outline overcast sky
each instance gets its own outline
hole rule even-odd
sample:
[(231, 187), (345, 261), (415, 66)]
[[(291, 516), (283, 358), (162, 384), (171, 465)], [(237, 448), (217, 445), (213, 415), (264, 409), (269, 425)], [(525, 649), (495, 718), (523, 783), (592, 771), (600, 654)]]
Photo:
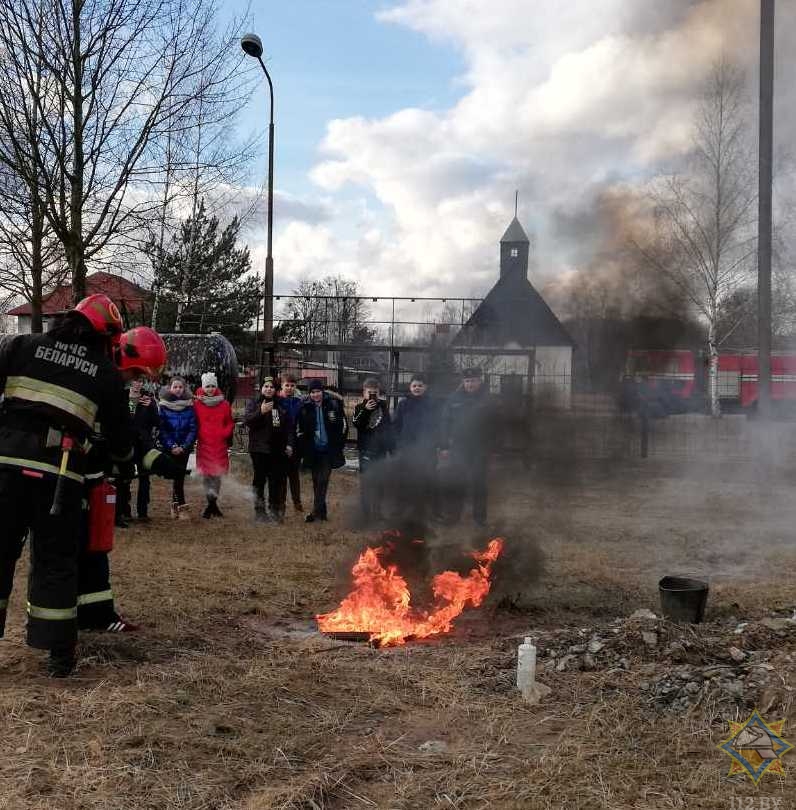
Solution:
[[(412, 0), (379, 3), (362, 0), (293, 0), (256, 6), (251, 27), (262, 36), (276, 91), (275, 292), (289, 292), (299, 278), (340, 273), (357, 280), (364, 293), (387, 295), (484, 295), (497, 278), (498, 241), (513, 215), (515, 189), (520, 190), (520, 220), (532, 238), (535, 261), (531, 279), (538, 287), (586, 263), (600, 236), (593, 200), (607, 189), (637, 185), (680, 160), (689, 148), (691, 119), (699, 84), (722, 54), (749, 68), (751, 90), (756, 91), (760, 0)], [(796, 1), (777, 3), (776, 150), (784, 155), (796, 136), (796, 75), (792, 48)], [(264, 94), (243, 114), (243, 127), (268, 122)], [(257, 268), (264, 266), (264, 230), (248, 234)], [(252, 181), (263, 181), (264, 162), (257, 167)]]

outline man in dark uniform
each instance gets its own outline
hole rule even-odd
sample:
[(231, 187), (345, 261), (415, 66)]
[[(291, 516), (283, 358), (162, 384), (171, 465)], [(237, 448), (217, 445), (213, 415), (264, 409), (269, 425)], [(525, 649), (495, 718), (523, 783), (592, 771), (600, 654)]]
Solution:
[(27, 641), (30, 646), (50, 651), (49, 670), (54, 677), (67, 677), (74, 668), (77, 636), (77, 587), (85, 453), (94, 425), (99, 422), (110, 454), (116, 461), (130, 463), (133, 455), (133, 439), (122, 379), (110, 356), (111, 344), (121, 335), (122, 323), (118, 309), (106, 295), (92, 295), (60, 318), (47, 334), (17, 336), (0, 347), (0, 391), (4, 396), (0, 425), (0, 636), (4, 631), (8, 600), (12, 589), (15, 566), (28, 532), (31, 540), (31, 569), (29, 578)]
[(446, 401), (441, 420), (440, 455), (442, 462), (447, 462), (448, 496), (450, 500), (448, 518), (455, 522), (460, 519), (468, 491), (471, 497), (473, 521), (483, 527), (487, 519), (488, 481), (488, 466), (490, 449), (494, 434), (495, 424), (491, 411), (491, 401), (483, 382), (483, 376), (480, 368), (474, 367), (462, 371), (462, 385)]
[[(78, 621), (80, 630), (99, 630), (107, 632), (129, 632), (137, 629), (136, 625), (123, 618), (116, 610), (110, 579), (109, 555), (107, 551), (92, 549), (89, 540), (89, 522), (93, 516), (88, 508), (83, 515), (81, 549), (78, 568)], [(125, 383), (143, 377), (158, 379), (167, 361), (166, 347), (160, 335), (149, 327), (141, 326), (124, 333), (115, 352), (115, 359)], [(167, 478), (182, 474), (182, 469), (172, 461), (170, 457), (156, 449), (152, 435), (136, 431), (134, 422), (136, 465), (139, 478), (152, 474)], [(91, 489), (101, 485), (106, 477), (120, 476), (107, 454), (106, 441), (95, 441), (87, 459), (85, 503), (87, 507), (91, 500)]]

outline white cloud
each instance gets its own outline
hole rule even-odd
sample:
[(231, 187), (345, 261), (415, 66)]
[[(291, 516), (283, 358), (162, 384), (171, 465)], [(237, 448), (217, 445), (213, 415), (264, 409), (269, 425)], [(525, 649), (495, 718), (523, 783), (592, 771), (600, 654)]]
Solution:
[[(307, 274), (344, 273), (359, 281), (364, 292), (407, 294), (469, 294), (474, 288), (483, 294), (497, 277), (498, 241), (512, 214), (514, 188), (520, 188), (521, 220), (537, 238), (537, 266), (548, 276), (571, 271), (572, 257), (583, 258), (575, 233), (563, 240), (549, 226), (560, 211), (589, 209), (588, 197), (613, 184), (641, 182), (656, 168), (683, 155), (688, 148), (692, 114), (700, 82), (723, 53), (754, 69), (758, 45), (756, 0), (717, 0), (657, 2), (653, 0), (569, 0), (565, 3), (530, 0), (408, 0), (378, 14), (382, 23), (408, 27), (436, 41), (445, 40), (463, 51), (467, 65), (462, 98), (448, 110), (403, 109), (379, 119), (355, 117), (330, 121), (311, 177), (329, 198), (360, 190), (371, 202), (328, 208), (328, 219), (308, 224), (292, 223), (280, 233), (277, 245), (284, 280)], [(794, 30), (793, 9), (778, 18), (782, 29)]]

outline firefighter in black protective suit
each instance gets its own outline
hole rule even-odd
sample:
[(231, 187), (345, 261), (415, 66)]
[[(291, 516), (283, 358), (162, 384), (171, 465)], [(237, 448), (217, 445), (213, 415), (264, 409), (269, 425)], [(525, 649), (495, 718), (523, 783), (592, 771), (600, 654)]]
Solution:
[(46, 334), (17, 336), (0, 346), (0, 392), (4, 398), (0, 416), (0, 630), (2, 637), (15, 568), (27, 533), (32, 545), (27, 607), (27, 643), (33, 647), (50, 651), (48, 670), (55, 677), (67, 677), (74, 668), (77, 633), (78, 562), (85, 468), (85, 452), (94, 426), (98, 422), (109, 453), (117, 462), (129, 463), (133, 456), (133, 438), (122, 377), (110, 357), (111, 344), (121, 336), (122, 322), (118, 309), (106, 295), (92, 295), (60, 318)]
[[(78, 622), (80, 630), (99, 630), (109, 632), (130, 632), (138, 628), (116, 612), (111, 584), (108, 551), (92, 549), (90, 541), (90, 521), (94, 518), (89, 507), (92, 489), (101, 486), (105, 478), (124, 480), (132, 477), (132, 465), (114, 463), (108, 451), (108, 443), (101, 436), (92, 441), (92, 448), (86, 459), (84, 509), (81, 525), (81, 543), (78, 570)], [(166, 347), (161, 337), (151, 328), (142, 326), (131, 329), (123, 334), (114, 352), (115, 361), (125, 382), (144, 376), (157, 380), (165, 367), (167, 359)], [(143, 436), (137, 433), (135, 451), (138, 474), (152, 474), (167, 478), (183, 474), (183, 470), (166, 455), (155, 448), (153, 436)], [(123, 400), (125, 412), (129, 412), (126, 392)]]

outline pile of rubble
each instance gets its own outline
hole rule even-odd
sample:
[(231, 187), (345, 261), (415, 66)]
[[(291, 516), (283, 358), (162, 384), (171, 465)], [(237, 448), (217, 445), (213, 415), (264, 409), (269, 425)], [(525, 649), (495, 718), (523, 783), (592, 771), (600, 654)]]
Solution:
[(626, 672), (638, 675), (637, 686), (652, 708), (659, 712), (682, 713), (701, 704), (722, 711), (757, 707), (762, 711), (786, 698), (793, 689), (788, 680), (789, 673), (796, 665), (788, 649), (796, 649), (796, 615), (775, 615), (759, 620), (740, 623), (735, 619), (700, 625), (677, 625), (659, 618), (649, 610), (639, 610), (627, 619), (620, 619), (603, 628), (570, 628), (541, 634), (537, 640), (541, 669), (550, 672)]

